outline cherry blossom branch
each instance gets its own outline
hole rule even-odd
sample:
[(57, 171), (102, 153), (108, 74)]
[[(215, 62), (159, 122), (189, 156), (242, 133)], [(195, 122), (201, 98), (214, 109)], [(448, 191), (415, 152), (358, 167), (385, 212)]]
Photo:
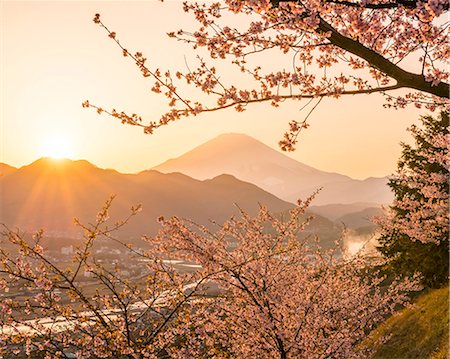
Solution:
[[(283, 101), (363, 94), (380, 93), (386, 96), (386, 107), (402, 108), (409, 104), (433, 110), (447, 106), (449, 97), (448, 70), (444, 67), (449, 54), (445, 29), (449, 25), (432, 22), (449, 8), (442, 0), (430, 0), (427, 4), (405, 0), (393, 1), (385, 3), (368, 1), (362, 4), (348, 0), (330, 0), (318, 4), (312, 0), (292, 1), (240, 1), (225, 0), (227, 7), (211, 4), (183, 3), (183, 10), (192, 13), (201, 26), (196, 32), (179, 31), (167, 34), (192, 45), (194, 49), (205, 47), (213, 59), (231, 57), (234, 65), (243, 73), (252, 77), (256, 84), (256, 88), (249, 90), (225, 83), (214, 67), (208, 67), (201, 58), (199, 67), (186, 73), (178, 72), (173, 78), (168, 70), (163, 74), (158, 70), (152, 71), (145, 64), (146, 60), (140, 52), (132, 56), (118, 41), (116, 33), (108, 29), (96, 14), (93, 21), (102, 27), (120, 48), (125, 56), (129, 56), (136, 64), (144, 77), (151, 77), (156, 81), (151, 91), (165, 95), (170, 109), (158, 119), (144, 124), (140, 115), (104, 109), (87, 101), (82, 106), (95, 108), (99, 114), (104, 112), (126, 124), (142, 127), (145, 133), (153, 133), (155, 129), (185, 117), (232, 108), (241, 113), (250, 104), (267, 102), (276, 107)], [(263, 74), (260, 66), (251, 69), (246, 66), (249, 55), (263, 52), (274, 48), (284, 54), (293, 53), (293, 72), (281, 71)], [(246, 31), (240, 31), (220, 24), (219, 19), (223, 10), (254, 15)], [(215, 98), (216, 104), (196, 102), (183, 96), (175, 87), (178, 79)], [(420, 75), (399, 66), (400, 62), (418, 51), (426, 51), (420, 59)], [(285, 133), (288, 145), (285, 149), (292, 150), (298, 135), (298, 127), (290, 125), (291, 130)], [(327, 69), (345, 61), (350, 73), (328, 76)], [(389, 92), (402, 88), (416, 90), (405, 95), (393, 97)], [(353, 75), (353, 70), (367, 69), (370, 81), (362, 76)], [(309, 69), (313, 62), (324, 72), (320, 77)], [(303, 64), (303, 69), (295, 65), (297, 61)], [(292, 121), (298, 126), (302, 121)], [(426, 43), (426, 48), (420, 45)]]
[(156, 72), (149, 70), (145, 65), (146, 60), (139, 51), (134, 55), (128, 52), (128, 50), (124, 48), (116, 37), (116, 33), (112, 31), (100, 20), (100, 14), (95, 14), (93, 21), (100, 26), (105, 29), (109, 37), (113, 39), (118, 46), (122, 49), (123, 56), (128, 56), (133, 59), (140, 69), (144, 77), (152, 76), (157, 82), (159, 84), (167, 89), (169, 94), (174, 96), (184, 104), (190, 111), (194, 110), (189, 103), (190, 102), (186, 100), (178, 94), (173, 86), (161, 80), (158, 69)]
[(344, 36), (329, 24), (322, 19), (321, 18), (318, 28), (325, 33), (329, 32), (331, 34), (328, 38), (331, 43), (352, 53), (365, 60), (372, 66), (394, 79), (396, 80), (399, 87), (405, 87), (414, 89), (428, 93), (443, 98), (450, 98), (449, 88), (449, 84), (444, 82), (434, 83), (425, 80), (424, 76), (412, 73), (402, 69), (394, 64), (378, 53), (366, 47), (359, 42)]
[[(379, 3), (371, 3), (367, 2), (365, 3), (359, 2), (355, 2), (343, 0), (324, 0), (325, 3), (331, 3), (339, 5), (344, 5), (344, 6), (361, 8), (378, 10), (381, 9), (395, 9), (399, 7), (403, 7), (411, 9), (415, 9), (418, 5), (418, 1), (414, 0), (396, 0), (395, 2)], [(443, 5), (443, 10), (449, 10), (449, 4), (447, 3)]]

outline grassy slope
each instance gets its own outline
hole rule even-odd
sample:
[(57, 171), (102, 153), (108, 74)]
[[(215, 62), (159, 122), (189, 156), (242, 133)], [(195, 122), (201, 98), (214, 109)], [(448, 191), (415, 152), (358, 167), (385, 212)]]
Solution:
[[(437, 290), (433, 290), (419, 297), (415, 302), (413, 307), (404, 309), (397, 314), (390, 318), (369, 336), (364, 345), (375, 349), (372, 359), (407, 359), (411, 358), (426, 359), (449, 359), (449, 288), (445, 287)], [(381, 336), (391, 336), (384, 344), (374, 344)]]

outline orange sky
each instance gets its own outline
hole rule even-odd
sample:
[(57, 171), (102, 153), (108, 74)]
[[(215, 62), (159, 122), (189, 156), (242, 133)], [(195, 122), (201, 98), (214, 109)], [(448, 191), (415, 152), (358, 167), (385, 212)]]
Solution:
[[(134, 172), (149, 168), (169, 158), (175, 157), (221, 133), (235, 132), (248, 134), (275, 148), (291, 119), (302, 119), (308, 112), (299, 111), (303, 103), (285, 103), (278, 110), (265, 104), (253, 106), (241, 114), (231, 110), (189, 118), (159, 130), (154, 135), (144, 135), (140, 129), (124, 126), (105, 116), (98, 116), (90, 109), (83, 109), (80, 104), (86, 99), (104, 107), (138, 113), (149, 119), (157, 120), (165, 108), (162, 98), (150, 92), (151, 82), (141, 77), (131, 60), (122, 57), (119, 49), (91, 19), (96, 12), (101, 13), (103, 21), (111, 28), (130, 51), (142, 51), (148, 58), (151, 65), (172, 70), (185, 69), (185, 59), (194, 65), (196, 53), (187, 46), (167, 37), (166, 32), (180, 29), (195, 29), (196, 25), (189, 15), (182, 13), (180, 1), (107, 2), (79, 1), (29, 2), (1, 1), (2, 38), (1, 43), (1, 136), (0, 161), (16, 166), (21, 166), (56, 151), (73, 159), (86, 159), (101, 167), (114, 168), (123, 172)], [(412, 108), (396, 111), (382, 108), (383, 99), (379, 94), (337, 99), (324, 99), (311, 118), (311, 127), (301, 135), (297, 151), (288, 155), (302, 162), (322, 170), (338, 172), (356, 178), (385, 175), (394, 171), (400, 151), (399, 141), (410, 141), (406, 128), (418, 119), (419, 111)], [(222, 77), (237, 78), (226, 65), (220, 65), (224, 71)], [(273, 66), (269, 58), (263, 60), (265, 66)]]

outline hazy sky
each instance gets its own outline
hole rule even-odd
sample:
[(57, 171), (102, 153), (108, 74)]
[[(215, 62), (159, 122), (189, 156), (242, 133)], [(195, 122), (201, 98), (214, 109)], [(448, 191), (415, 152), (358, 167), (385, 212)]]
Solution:
[[(70, 158), (88, 160), (101, 167), (114, 168), (123, 172), (135, 172), (149, 168), (167, 159), (178, 156), (190, 149), (222, 133), (232, 132), (245, 133), (275, 148), (287, 127), (287, 122), (292, 119), (302, 120), (308, 112), (299, 110), (305, 103), (289, 102), (276, 109), (264, 104), (249, 107), (242, 114), (231, 110), (186, 119), (159, 130), (154, 135), (144, 135), (141, 129), (122, 125), (107, 116), (99, 116), (91, 109), (83, 109), (80, 104), (86, 99), (103, 107), (139, 113), (148, 119), (158, 119), (165, 109), (163, 98), (150, 92), (152, 82), (144, 79), (130, 59), (122, 57), (120, 50), (92, 20), (94, 13), (99, 12), (104, 22), (117, 33), (120, 40), (131, 52), (142, 51), (152, 67), (185, 70), (185, 62), (195, 64), (196, 53), (188, 46), (167, 37), (166, 32), (180, 29), (196, 29), (196, 22), (188, 15), (183, 13), (179, 1), (108, 2), (78, 1), (31, 2), (1, 1), (2, 38), (1, 43), (1, 136), (0, 161), (19, 167), (51, 153), (53, 147), (64, 148)], [(412, 108), (396, 111), (382, 108), (383, 98), (377, 94), (337, 99), (324, 99), (311, 118), (311, 127), (301, 135), (297, 151), (288, 155), (302, 162), (322, 170), (339, 172), (356, 178), (387, 175), (393, 172), (400, 152), (399, 141), (410, 141), (406, 128), (418, 118), (420, 112)], [(223, 78), (232, 81), (240, 76), (230, 72), (232, 68), (221, 64)], [(276, 66), (275, 58), (264, 58), (264, 65)]]

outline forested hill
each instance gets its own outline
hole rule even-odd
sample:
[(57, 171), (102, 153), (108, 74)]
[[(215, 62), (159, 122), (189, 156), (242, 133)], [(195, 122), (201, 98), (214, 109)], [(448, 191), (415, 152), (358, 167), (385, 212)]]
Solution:
[(207, 224), (214, 220), (220, 223), (232, 215), (239, 213), (235, 203), (251, 214), (256, 214), (260, 203), (266, 205), (274, 212), (280, 212), (292, 208), (293, 204), (282, 200), (252, 184), (241, 181), (229, 175), (222, 175), (209, 180), (200, 181), (179, 173), (165, 174), (155, 171), (145, 171), (138, 174), (122, 174), (114, 170), (101, 169), (86, 161), (56, 160), (44, 158), (0, 178), (2, 205), (0, 213), (0, 222), (26, 230), (42, 229), (65, 232), (75, 230), (72, 218), (77, 217), (84, 221), (92, 221), (104, 202), (112, 195), (116, 195), (112, 208), (111, 216), (114, 220), (126, 217), (132, 205), (142, 204), (143, 208), (142, 212), (132, 220), (126, 228), (126, 233), (138, 235), (155, 233), (158, 227), (156, 220), (161, 215), (168, 216), (175, 215), (188, 218), (203, 224)]

